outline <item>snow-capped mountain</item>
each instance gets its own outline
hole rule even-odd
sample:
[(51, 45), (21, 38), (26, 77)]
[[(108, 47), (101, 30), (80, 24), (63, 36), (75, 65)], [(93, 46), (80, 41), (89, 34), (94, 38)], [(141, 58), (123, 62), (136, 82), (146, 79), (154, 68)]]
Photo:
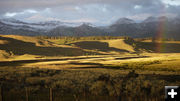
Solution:
[(24, 24), (26, 23), (19, 20), (17, 20), (13, 18), (8, 18), (6, 19), (1, 19), (0, 21), (7, 24)]
[[(138, 23), (137, 23), (131, 19), (125, 18), (121, 18), (119, 19), (114, 23), (109, 26), (99, 27), (93, 25), (88, 23), (75, 23), (56, 21), (50, 21), (34, 23), (29, 23), (21, 21), (14, 19), (1, 19), (0, 22), (0, 34), (10, 34), (27, 35), (40, 36), (38, 35), (58, 36), (95, 36), (99, 35), (100, 36), (104, 35), (113, 36), (127, 36), (139, 38), (148, 37), (156, 37), (157, 35), (160, 31), (158, 30), (161, 30), (162, 34), (168, 38), (180, 39), (180, 28), (179, 30), (180, 22), (180, 17), (172, 18), (170, 18), (163, 16), (159, 17), (149, 17), (143, 21)], [(163, 27), (163, 32), (162, 30)]]
[(150, 23), (155, 22), (161, 22), (168, 21), (170, 19), (165, 16), (155, 17), (150, 16), (152, 17), (149, 17), (143, 21), (143, 23), (147, 23), (152, 22)]
[(149, 17), (143, 21), (143, 23), (156, 22), (159, 20), (155, 17), (149, 16), (151, 17)]
[[(73, 33), (75, 33), (82, 32), (83, 34), (87, 32), (85, 31), (88, 31), (88, 35), (91, 31), (90, 30), (94, 31), (95, 27), (91, 24), (82, 22), (74, 23), (67, 22), (55, 21), (47, 21), (43, 22), (31, 23), (21, 21), (14, 19), (0, 19), (0, 33), (5, 34), (11, 34), (28, 35), (56, 35), (61, 34), (65, 35), (69, 33), (71, 33), (68, 35), (73, 35)], [(83, 27), (84, 26), (86, 27)]]
[(57, 21), (48, 21), (44, 22), (30, 23), (25, 22), (17, 20), (12, 18), (7, 18), (9, 19), (1, 19), (0, 22), (5, 24), (11, 26), (11, 28), (16, 29), (23, 29), (35, 31), (39, 31), (41, 30), (45, 32), (46, 32), (60, 26), (66, 26), (73, 27), (81, 25), (81, 23), (72, 23)]
[(118, 19), (115, 23), (116, 24), (129, 24), (136, 23), (134, 20), (126, 18), (122, 18)]

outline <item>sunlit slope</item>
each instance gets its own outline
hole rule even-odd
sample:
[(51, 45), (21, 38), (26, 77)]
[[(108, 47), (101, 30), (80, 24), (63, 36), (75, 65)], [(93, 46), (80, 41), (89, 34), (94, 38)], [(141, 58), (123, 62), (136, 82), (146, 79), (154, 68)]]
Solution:
[(52, 42), (45, 39), (41, 39), (34, 37), (25, 36), (11, 35), (0, 35), (0, 47), (1, 53), (0, 51), (1, 57), (1, 59), (4, 58), (12, 57), (17, 56), (23, 58), (31, 57), (32, 55), (38, 57), (44, 56), (48, 57), (55, 56), (70, 56), (89, 55), (99, 55), (112, 54), (125, 53), (134, 52), (133, 47), (125, 43), (123, 39), (113, 40), (109, 40), (85, 41), (78, 41), (71, 44), (58, 45), (57, 43)]
[(135, 41), (135, 40), (131, 38), (119, 39), (97, 40), (73, 40), (70, 42), (64, 42), (64, 44), (58, 44), (58, 41), (68, 41), (66, 40), (60, 39), (56, 39), (57, 42), (56, 42), (42, 38), (24, 36), (10, 35), (0, 35), (0, 59), (6, 59), (6, 58), (18, 56), (18, 58), (27, 59), (33, 56), (38, 58), (43, 57), (65, 56), (69, 56), (98, 55), (113, 55), (130, 53), (142, 53), (146, 52), (155, 53), (157, 52), (162, 53), (179, 53), (180, 51), (180, 42), (178, 41), (172, 41), (160, 42), (154, 43), (156, 42), (151, 42)]
[(86, 53), (88, 53), (87, 52), (81, 49), (73, 47), (65, 47), (52, 44), (52, 43), (45, 40), (39, 39), (33, 37), (19, 36), (10, 35), (2, 36), (1, 34), (0, 39), (0, 53), (1, 58), (14, 56), (18, 56), (27, 54), (29, 55), (46, 56), (75, 56), (82, 55)]
[(97, 52), (102, 52), (106, 54), (111, 54), (126, 53), (130, 53), (135, 52), (132, 46), (124, 42), (124, 39), (119, 39), (115, 40), (105, 40), (89, 41), (82, 41), (71, 43), (77, 47), (84, 49), (91, 50), (93, 50)]
[[(37, 46), (51, 46), (54, 45), (50, 42), (46, 40), (39, 39), (35, 37), (24, 36), (16, 35), (0, 35), (0, 37), (11, 38), (13, 39), (22, 41), (27, 42), (33, 43)], [(1, 42), (3, 40), (0, 40), (0, 44)], [(5, 40), (4, 39), (4, 41), (5, 41)]]
[(6, 59), (11, 56), (11, 53), (9, 53), (4, 50), (0, 50), (0, 59), (3, 60), (1, 59)]
[(135, 52), (133, 47), (130, 45), (124, 42), (124, 39), (120, 39), (116, 40), (108, 40), (103, 42), (107, 42), (109, 45), (109, 47), (117, 48), (118, 49), (125, 50), (131, 52)]

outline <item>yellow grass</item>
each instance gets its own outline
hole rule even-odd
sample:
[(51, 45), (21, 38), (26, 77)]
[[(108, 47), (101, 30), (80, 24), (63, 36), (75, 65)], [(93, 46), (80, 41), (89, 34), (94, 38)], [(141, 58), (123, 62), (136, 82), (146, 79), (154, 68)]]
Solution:
[[(14, 35), (0, 35), (0, 37), (12, 38), (18, 40), (20, 40), (26, 42), (35, 43), (37, 47), (38, 46), (51, 46), (53, 45), (49, 42), (45, 40), (40, 39), (33, 37), (26, 36)], [(1, 45), (1, 40), (0, 43)], [(5, 40), (4, 39), (4, 41), (5, 41)]]
[(107, 42), (109, 45), (109, 47), (114, 47), (114, 48), (126, 50), (130, 52), (135, 52), (133, 47), (130, 45), (125, 43), (124, 40), (125, 39), (119, 39), (115, 40), (105, 40), (101, 42)]
[[(2, 81), (0, 82), (8, 87), (12, 86), (14, 89), (8, 91), (15, 91), (15, 94), (21, 90), (25, 88), (30, 87), (35, 91), (42, 90), (42, 87), (48, 88), (49, 87), (53, 88), (53, 90), (63, 89), (63, 92), (57, 94), (65, 94), (68, 90), (67, 94), (77, 92), (76, 95), (80, 95), (87, 90), (88, 93), (97, 95), (107, 93), (106, 95), (115, 96), (114, 90), (121, 95), (123, 90), (125, 89), (124, 94), (133, 95), (133, 99), (139, 95), (147, 94), (148, 98), (153, 98), (152, 95), (157, 95), (157, 93), (161, 92), (162, 97), (164, 100), (164, 93), (162, 92), (164, 89), (164, 85), (180, 85), (180, 59), (179, 42), (170, 42), (166, 45), (169, 50), (161, 53), (148, 53), (147, 51), (139, 52), (137, 48), (153, 51), (154, 47), (154, 43), (148, 42), (127, 42), (128, 40), (121, 39), (111, 40), (80, 40), (72, 41), (68, 43), (64, 44), (64, 40), (49, 40), (32, 37), (9, 35), (0, 35), (0, 78)], [(142, 92), (140, 91), (144, 89), (148, 91)], [(47, 93), (45, 93), (43, 97), (47, 96)], [(144, 99), (144, 96), (141, 98)], [(61, 43), (57, 44), (61, 41)]]

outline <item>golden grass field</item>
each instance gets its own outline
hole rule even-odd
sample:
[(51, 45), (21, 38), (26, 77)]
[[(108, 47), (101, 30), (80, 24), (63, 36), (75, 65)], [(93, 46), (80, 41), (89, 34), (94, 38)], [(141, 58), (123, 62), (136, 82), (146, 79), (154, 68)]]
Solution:
[[(33, 91), (38, 91), (43, 88), (43, 89), (51, 87), (55, 91), (64, 91), (60, 97), (57, 92), (57, 97), (55, 97), (55, 101), (59, 101), (60, 98), (63, 101), (70, 101), (74, 100), (81, 101), (90, 101), (99, 99), (99, 101), (117, 101), (117, 99), (123, 99), (129, 101), (156, 101), (163, 100), (164, 96), (164, 85), (180, 85), (180, 41), (169, 41), (161, 43), (162, 48), (158, 54), (156, 51), (156, 44), (150, 41), (130, 41), (126, 39), (93, 40), (75, 40), (45, 39), (41, 39), (34, 37), (7, 35), (0, 35), (0, 85), (6, 89), (13, 89), (5, 92), (7, 96), (4, 98), (8, 101), (11, 101), (10, 96), (14, 94), (18, 95), (24, 91), (24, 87), (30, 88), (32, 95), (36, 94), (37, 101), (46, 101), (44, 95), (46, 93), (34, 93)], [(16, 96), (12, 96), (18, 101), (24, 99)], [(87, 98), (84, 94), (89, 95), (99, 96)], [(63, 93), (65, 98), (62, 98)], [(104, 96), (110, 96), (107, 98)], [(33, 96), (31, 99), (33, 101)]]

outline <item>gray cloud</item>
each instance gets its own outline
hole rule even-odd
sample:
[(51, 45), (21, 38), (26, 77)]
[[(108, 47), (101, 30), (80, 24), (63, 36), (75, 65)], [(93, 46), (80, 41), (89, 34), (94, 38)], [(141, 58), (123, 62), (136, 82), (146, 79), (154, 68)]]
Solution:
[[(174, 4), (179, 1), (176, 0), (172, 2), (171, 0), (29, 0), (0, 0), (0, 13), (1, 17), (5, 17), (5, 13), (6, 15), (8, 14), (16, 18), (26, 19), (37, 15), (49, 18), (56, 18), (64, 20), (87, 19), (96, 19), (97, 23), (109, 23), (112, 21), (116, 20), (121, 17), (127, 17), (132, 18), (136, 20), (140, 20), (141, 18), (146, 17), (151, 15), (156, 16), (164, 14), (169, 15), (180, 15), (180, 6), (178, 5), (174, 5)], [(30, 10), (28, 9), (37, 11), (37, 13), (27, 12), (24, 11)], [(47, 10), (49, 7), (49, 11)], [(139, 7), (138, 9), (136, 8)]]
[(17, 9), (17, 10), (21, 9), (34, 8), (38, 8), (51, 7), (55, 7), (67, 5), (79, 5), (96, 4), (107, 4), (115, 6), (118, 6), (122, 8), (127, 8), (131, 7), (135, 5), (142, 5), (147, 7), (150, 6), (154, 5), (159, 1), (157, 0), (30, 0), (32, 1), (26, 0), (1, 0), (0, 6), (1, 10), (6, 9), (13, 10)]

